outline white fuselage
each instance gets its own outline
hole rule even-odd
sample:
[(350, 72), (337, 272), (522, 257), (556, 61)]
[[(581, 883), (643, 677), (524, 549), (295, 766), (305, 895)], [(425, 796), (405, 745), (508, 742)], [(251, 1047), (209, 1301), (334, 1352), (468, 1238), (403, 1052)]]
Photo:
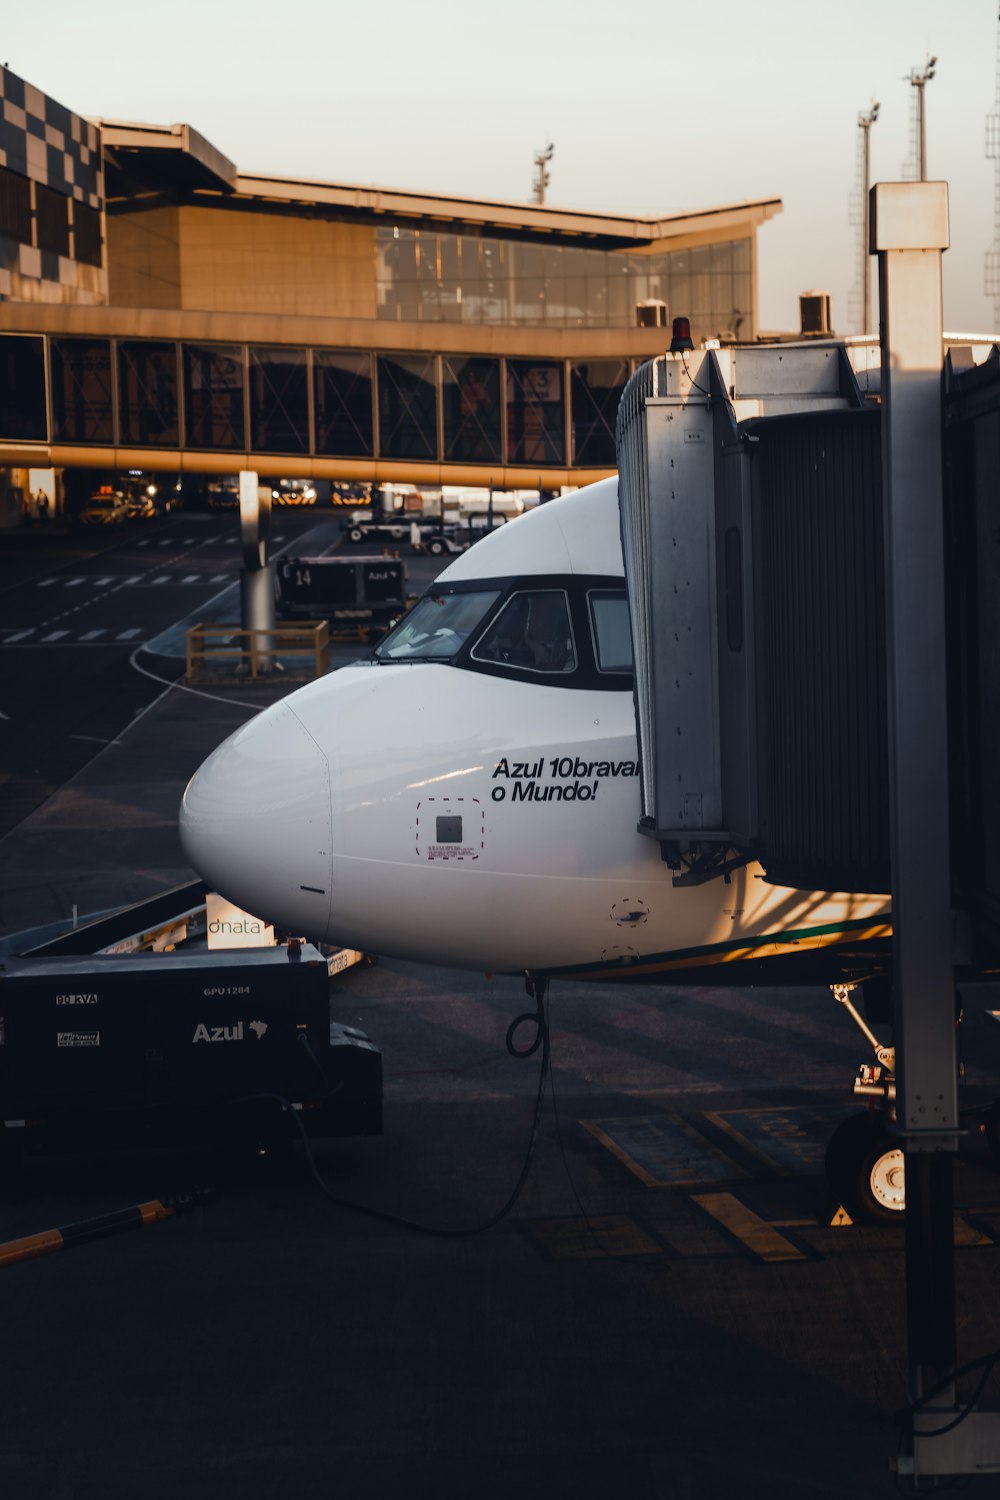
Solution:
[[(639, 834), (640, 796), (634, 705), (625, 677), (602, 677), (584, 637), (582, 604), (574, 605), (578, 670), (559, 678), (501, 666), (390, 659), (347, 667), (290, 695), (246, 725), (221, 746), (189, 783), (181, 813), (181, 835), (194, 868), (228, 899), (289, 931), (371, 952), (488, 971), (646, 967), (666, 971), (697, 963), (765, 955), (885, 926), (887, 902), (884, 896), (805, 892), (768, 885), (755, 865), (697, 887), (676, 888), (656, 842)], [(555, 579), (587, 600), (588, 580), (623, 582), (615, 481), (606, 481), (519, 519), (483, 541), (441, 575), (434, 589), (471, 588), (479, 578), (495, 589), (540, 588)]]

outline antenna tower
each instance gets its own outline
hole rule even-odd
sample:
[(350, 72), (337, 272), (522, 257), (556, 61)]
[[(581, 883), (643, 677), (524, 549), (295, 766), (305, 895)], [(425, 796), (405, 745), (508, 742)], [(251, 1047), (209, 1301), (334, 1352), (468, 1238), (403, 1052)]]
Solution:
[(554, 153), (554, 144), (550, 142), (544, 149), (535, 153), (534, 160), (533, 201), (538, 205), (544, 205), (545, 199), (545, 192), (550, 180), (550, 175), (546, 168)]
[(993, 299), (994, 328), (1000, 327), (1000, 12), (998, 12), (998, 26), (995, 105), (994, 111), (986, 116), (986, 158), (995, 162), (994, 209), (994, 234), (992, 246), (986, 251), (984, 289), (987, 296)]
[(849, 200), (849, 224), (857, 229), (856, 263), (854, 285), (848, 296), (848, 319), (862, 334), (871, 332), (871, 272), (869, 248), (870, 131), (878, 116), (881, 104), (872, 100), (868, 110), (859, 112), (857, 122), (860, 132), (857, 140), (856, 187)]

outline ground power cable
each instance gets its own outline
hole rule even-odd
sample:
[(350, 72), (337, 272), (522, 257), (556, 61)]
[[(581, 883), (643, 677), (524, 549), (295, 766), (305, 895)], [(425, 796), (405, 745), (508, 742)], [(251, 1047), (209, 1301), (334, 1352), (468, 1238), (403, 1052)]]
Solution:
[[(990, 1354), (982, 1356), (957, 1368), (934, 1385), (920, 1397), (896, 1414), (896, 1421), (915, 1437), (938, 1437), (953, 1431), (972, 1413), (995, 1367), (1000, 1360), (1000, 1349)], [(918, 1430), (913, 1427), (913, 1419), (932, 1401), (965, 1375), (971, 1374), (976, 1371), (983, 1371), (972, 1394), (955, 1417), (943, 1426), (928, 1430)]]
[[(506, 1050), (517, 1060), (526, 1060), (540, 1050), (541, 1059), (530, 1133), (520, 1173), (513, 1189), (500, 1209), (479, 1224), (457, 1227), (432, 1225), (342, 1197), (331, 1189), (320, 1172), (305, 1128), (294, 1105), (277, 1094), (253, 1096), (260, 1099), (269, 1098), (280, 1104), (291, 1117), (303, 1146), (312, 1180), (326, 1199), (334, 1206), (432, 1237), (452, 1239), (470, 1238), (486, 1232), (502, 1221), (515, 1206), (527, 1181), (534, 1158), (547, 1082), (550, 1077), (550, 1030), (545, 1008), (547, 982), (529, 977), (526, 981), (529, 994), (535, 999), (536, 1009), (517, 1016), (509, 1025), (506, 1035)], [(524, 1025), (534, 1025), (535, 1031), (527, 1045), (517, 1046), (516, 1035)]]

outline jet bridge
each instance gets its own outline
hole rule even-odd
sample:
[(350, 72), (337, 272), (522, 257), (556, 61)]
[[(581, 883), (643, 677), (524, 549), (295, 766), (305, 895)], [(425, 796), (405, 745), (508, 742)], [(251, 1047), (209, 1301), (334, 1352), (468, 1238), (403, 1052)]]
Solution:
[[(884, 665), (878, 410), (867, 402), (844, 344), (811, 343), (669, 353), (638, 370), (622, 396), (618, 424), (622, 533), (633, 623), (642, 795), (641, 832), (657, 839), (680, 884), (701, 880), (758, 856), (780, 883), (869, 890), (887, 888)], [(867, 779), (861, 802), (878, 810), (869, 847), (858, 861), (857, 781), (863, 767)], [(857, 566), (862, 557), (872, 577), (858, 595)], [(836, 697), (815, 691), (818, 683), (836, 685)], [(859, 346), (860, 363), (868, 365), (869, 347)], [(818, 865), (838, 872), (816, 879)]]
[(951, 1163), (959, 1140), (955, 973), (996, 972), (1000, 950), (999, 802), (992, 788), (1000, 745), (997, 676), (997, 478), (1000, 473), (1000, 354), (979, 363), (965, 339), (949, 350), (942, 329), (941, 255), (950, 242), (946, 183), (879, 183), (870, 194), (871, 251), (879, 261), (880, 369), (854, 347), (815, 343), (726, 351), (677, 348), (638, 371), (622, 395), (617, 432), (623, 545), (632, 621), (641, 776), (641, 832), (657, 840), (680, 885), (708, 879), (754, 858), (775, 882), (814, 889), (888, 891), (891, 895), (894, 1044), (883, 1060), (894, 1070), (893, 1094), (882, 1088), (891, 1127), (905, 1153), (906, 1303), (910, 1377), (897, 1470), (916, 1479), (1000, 1471), (1000, 1414), (958, 1394), (959, 1376), (995, 1366), (995, 1353), (957, 1367)]

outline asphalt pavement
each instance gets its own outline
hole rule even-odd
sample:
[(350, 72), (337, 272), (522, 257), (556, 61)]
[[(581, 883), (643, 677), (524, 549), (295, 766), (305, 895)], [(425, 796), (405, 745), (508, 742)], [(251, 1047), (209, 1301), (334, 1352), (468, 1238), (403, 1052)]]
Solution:
[[(528, 1155), (540, 1057), (515, 1062), (503, 1044), (510, 1020), (526, 1007), (522, 981), (379, 960), (333, 980), (333, 1018), (365, 1030), (382, 1050), (385, 1084), (384, 1134), (318, 1145), (314, 1164), (336, 1203), (322, 1193), (298, 1147), (291, 1162), (261, 1162), (249, 1154), (141, 1152), (124, 1129), (119, 1153), (39, 1157), (0, 1196), (0, 1240), (83, 1219), (201, 1183), (221, 1189), (219, 1201), (183, 1218), (0, 1269), (4, 1361), (0, 1367), (0, 1493), (8, 1500), (132, 1500), (132, 1496), (259, 1500), (269, 1497), (641, 1497), (650, 1500), (888, 1496), (905, 1375), (902, 1229), (836, 1226), (822, 1171), (824, 1139), (849, 1108), (849, 1082), (864, 1053), (826, 991), (554, 985), (549, 997), (553, 1063), (526, 1185), (507, 1215), (479, 1235), (424, 1233), (364, 1213), (366, 1207), (450, 1232), (490, 1221), (510, 1196)], [(156, 655), (159, 683), (134, 671), (132, 641), (8, 641), (0, 729), (51, 760), (22, 760), (26, 810), (0, 837), (0, 935), (132, 901), (190, 878), (176, 835), (176, 810), (186, 778), (222, 738), (284, 689), (276, 682), (191, 693), (170, 682), (172, 656)], [(186, 528), (173, 517), (131, 615), (139, 537), (83, 555), (78, 543), (0, 566), (3, 632), (62, 630), (39, 594), (90, 600), (72, 630), (138, 630), (152, 643), (230, 584), (239, 559), (209, 516)], [(957, 1170), (956, 1225), (960, 1359), (1000, 1348), (1000, 1180), (978, 1139), (968, 1139)], [(999, 1073), (1000, 1032), (973, 996), (962, 1035), (970, 1090), (989, 1091)], [(107, 652), (108, 691), (99, 710), (88, 664)], [(70, 729), (100, 729), (82, 751), (65, 745)], [(412, 559), (415, 588), (436, 571), (428, 560)], [(972, 1494), (998, 1494), (992, 1479), (978, 1479)], [(11, 677), (22, 656), (38, 665)]]

